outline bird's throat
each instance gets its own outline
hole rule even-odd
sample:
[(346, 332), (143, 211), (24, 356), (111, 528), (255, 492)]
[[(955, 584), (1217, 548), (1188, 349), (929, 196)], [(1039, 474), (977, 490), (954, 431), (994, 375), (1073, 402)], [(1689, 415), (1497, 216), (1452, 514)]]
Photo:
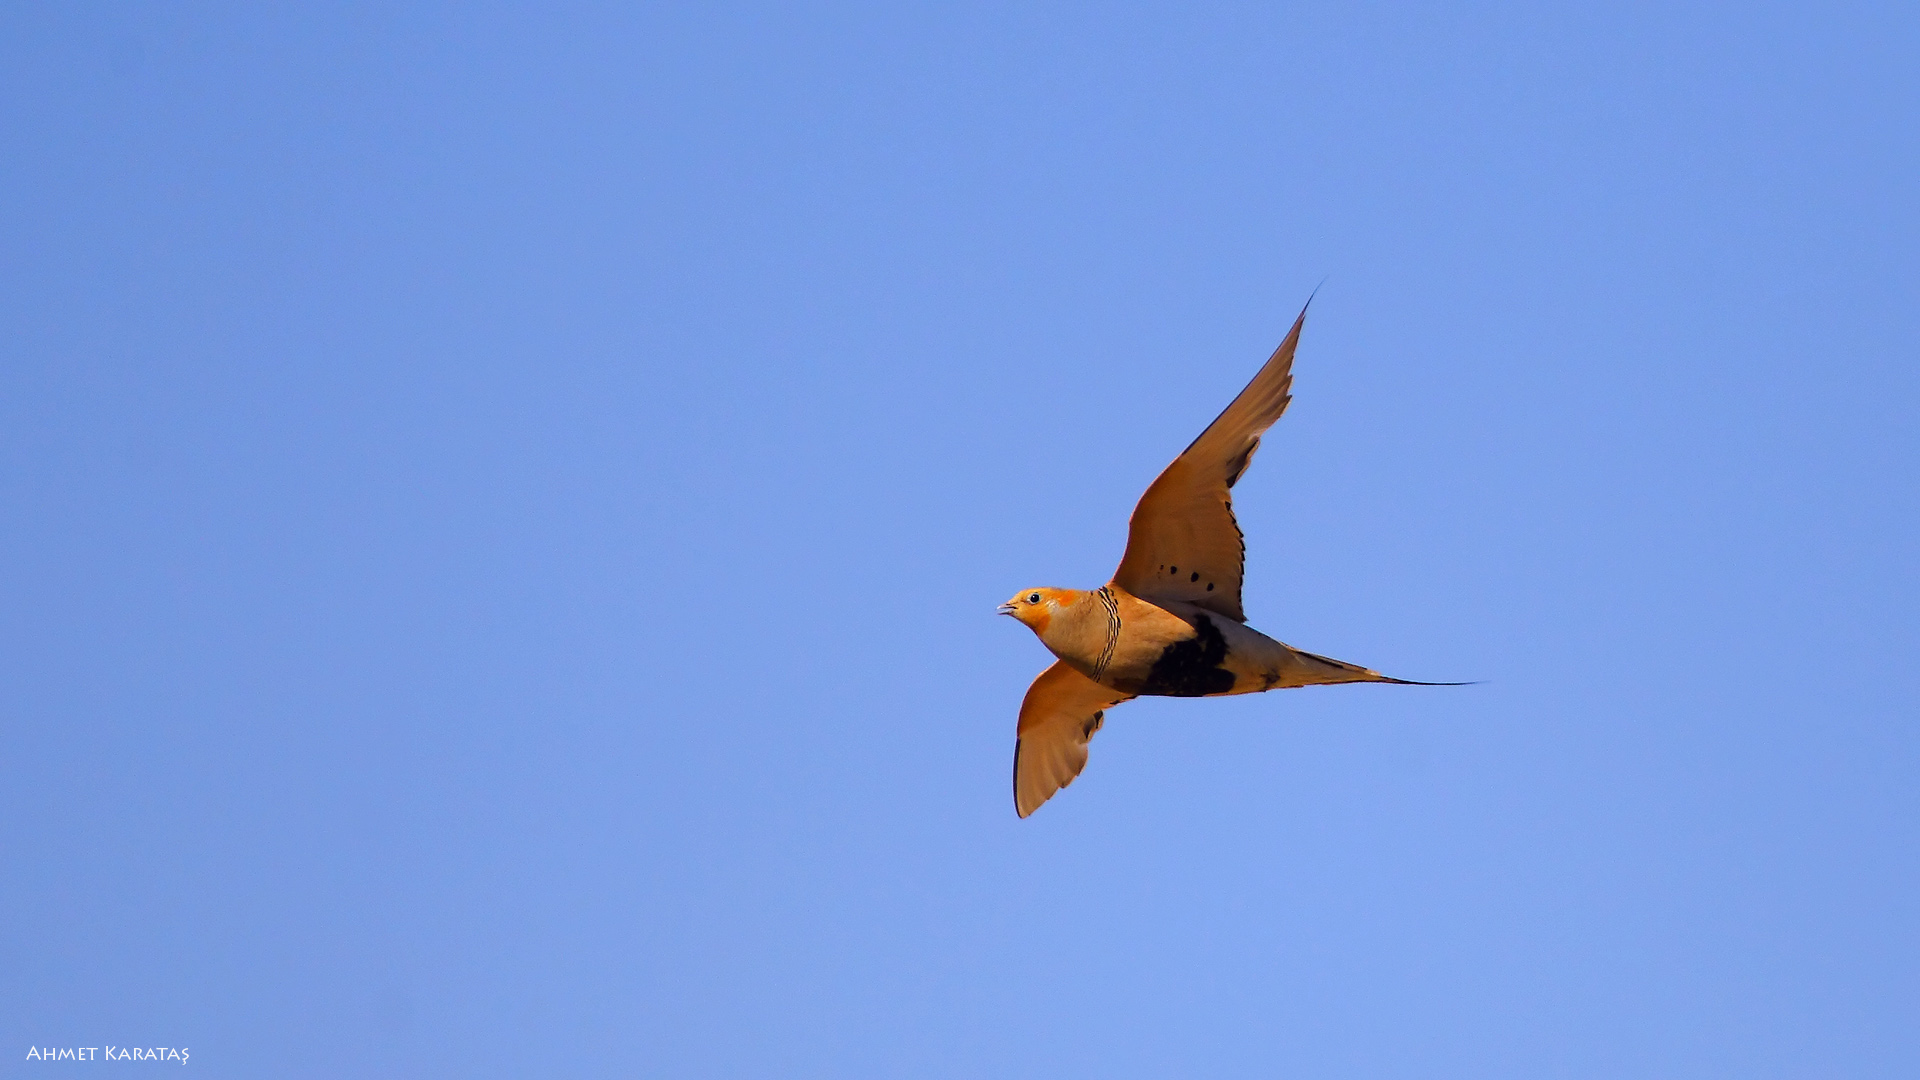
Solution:
[(1058, 657), (1084, 674), (1097, 678), (1094, 673), (1101, 665), (1102, 658), (1110, 652), (1110, 622), (1107, 608), (1094, 600), (1095, 593), (1080, 594), (1072, 603), (1042, 614), (1029, 624), (1041, 641)]

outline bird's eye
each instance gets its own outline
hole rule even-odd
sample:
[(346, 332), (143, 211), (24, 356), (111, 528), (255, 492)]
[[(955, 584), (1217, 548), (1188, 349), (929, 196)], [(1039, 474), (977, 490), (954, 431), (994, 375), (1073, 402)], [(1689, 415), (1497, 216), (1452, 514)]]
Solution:
[(1029, 595), (1027, 599), (1029, 604), (1035, 604), (1039, 603), (1041, 598), (1039, 594), (1036, 592)]

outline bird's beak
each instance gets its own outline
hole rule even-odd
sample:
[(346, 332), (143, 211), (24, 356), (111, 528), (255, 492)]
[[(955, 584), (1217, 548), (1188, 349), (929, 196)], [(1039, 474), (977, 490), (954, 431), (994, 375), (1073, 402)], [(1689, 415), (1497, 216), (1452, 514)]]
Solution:
[(1001, 604), (997, 609), (997, 613), (1004, 615), (1014, 615), (1016, 610), (1015, 605), (1011, 602)]

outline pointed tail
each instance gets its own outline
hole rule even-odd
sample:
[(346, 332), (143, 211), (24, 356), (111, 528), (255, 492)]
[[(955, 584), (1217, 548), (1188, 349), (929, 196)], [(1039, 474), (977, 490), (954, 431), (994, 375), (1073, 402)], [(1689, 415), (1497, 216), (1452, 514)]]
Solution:
[(1476, 682), (1427, 682), (1390, 677), (1368, 668), (1327, 657), (1292, 649), (1291, 663), (1283, 667), (1277, 687), (1293, 687), (1364, 682), (1424, 686), (1451, 686), (1476, 685)]

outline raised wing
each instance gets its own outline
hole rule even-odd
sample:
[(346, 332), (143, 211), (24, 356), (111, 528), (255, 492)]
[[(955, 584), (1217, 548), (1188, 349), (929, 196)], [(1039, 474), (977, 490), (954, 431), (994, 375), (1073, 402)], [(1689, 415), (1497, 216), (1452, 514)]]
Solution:
[(1291, 365), (1306, 312), (1304, 308), (1287, 335), (1253, 380), (1175, 461), (1148, 487), (1132, 514), (1127, 549), (1113, 582), (1143, 599), (1186, 601), (1237, 621), (1246, 621), (1241, 598), (1245, 543), (1231, 508), (1230, 489), (1246, 470), (1264, 432), (1284, 413), (1290, 401)]
[(1086, 765), (1089, 739), (1101, 727), (1105, 709), (1132, 698), (1086, 678), (1062, 662), (1056, 662), (1033, 681), (1020, 709), (1013, 778), (1016, 811), (1021, 818), (1027, 817), (1057, 791), (1070, 784)]

